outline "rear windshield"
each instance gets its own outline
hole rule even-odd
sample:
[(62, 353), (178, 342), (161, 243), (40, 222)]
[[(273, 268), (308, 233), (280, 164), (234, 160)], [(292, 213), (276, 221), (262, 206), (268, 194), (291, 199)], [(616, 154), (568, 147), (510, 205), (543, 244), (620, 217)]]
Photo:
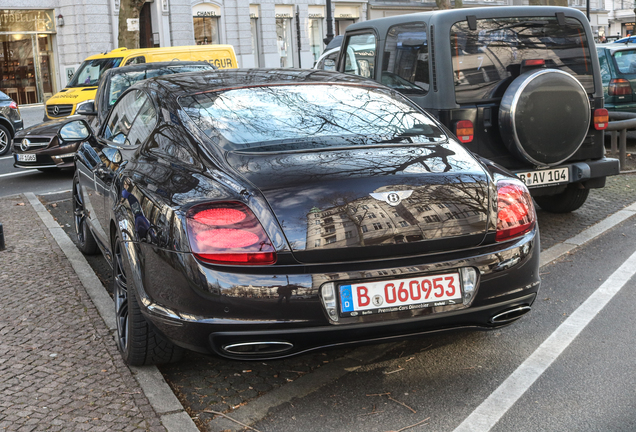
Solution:
[(180, 98), (179, 102), (189, 116), (204, 133), (226, 150), (273, 151), (298, 150), (312, 148), (352, 146), (385, 143), (427, 143), (444, 141), (447, 137), (428, 116), (399, 96), (394, 96), (386, 90), (368, 87), (326, 84), (322, 85), (291, 85), (250, 87), (217, 92), (209, 92)]
[(632, 74), (636, 73), (636, 50), (626, 50), (624, 51), (618, 51), (614, 53), (615, 63), (620, 73), (627, 74)]
[(466, 21), (457, 22), (452, 26), (450, 38), (457, 103), (475, 102), (486, 99), (500, 98), (507, 83), (523, 72), (524, 60), (545, 60), (546, 68), (557, 68), (569, 73), (578, 79), (589, 94), (594, 92), (593, 73), (589, 45), (584, 28), (580, 22), (573, 18), (565, 18), (565, 25), (559, 25), (555, 17), (518, 17), (477, 20), (477, 30), (470, 30)]
[(108, 106), (112, 107), (115, 103), (120, 95), (127, 89), (134, 84), (140, 81), (151, 78), (170, 74), (205, 71), (208, 70), (214, 70), (215, 68), (210, 65), (200, 64), (202, 65), (192, 65), (174, 66), (158, 69), (153, 69), (142, 71), (138, 71), (123, 73), (117, 73), (113, 75), (110, 81), (110, 85), (108, 101)]
[(102, 75), (105, 71), (113, 67), (118, 67), (122, 60), (121, 56), (118, 58), (111, 58), (88, 60), (83, 62), (73, 76), (67, 87), (82, 87), (97, 86)]

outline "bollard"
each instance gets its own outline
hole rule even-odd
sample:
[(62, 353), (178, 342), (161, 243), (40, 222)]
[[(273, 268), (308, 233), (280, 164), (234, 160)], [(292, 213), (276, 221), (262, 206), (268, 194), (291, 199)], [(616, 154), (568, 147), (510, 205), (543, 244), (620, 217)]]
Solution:
[(5, 248), (5, 242), (4, 237), (3, 226), (0, 222), (0, 251), (4, 250)]
[(627, 130), (623, 128), (620, 132), (619, 145), (619, 156), (620, 170), (624, 170), (626, 165), (626, 142)]
[(611, 154), (613, 155), (618, 153), (617, 139), (618, 131), (614, 130), (612, 130), (611, 133)]

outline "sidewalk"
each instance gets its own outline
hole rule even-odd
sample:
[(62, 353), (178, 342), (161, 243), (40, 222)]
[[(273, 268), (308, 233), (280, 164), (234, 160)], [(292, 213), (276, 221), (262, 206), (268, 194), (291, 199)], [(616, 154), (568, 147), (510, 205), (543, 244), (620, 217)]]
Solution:
[(62, 431), (165, 431), (158, 416), (129, 369), (123, 363), (109, 332), (68, 260), (26, 197), (0, 198), (0, 222), (4, 226), (6, 249), (0, 253), (0, 431), (28, 431), (39, 430)]

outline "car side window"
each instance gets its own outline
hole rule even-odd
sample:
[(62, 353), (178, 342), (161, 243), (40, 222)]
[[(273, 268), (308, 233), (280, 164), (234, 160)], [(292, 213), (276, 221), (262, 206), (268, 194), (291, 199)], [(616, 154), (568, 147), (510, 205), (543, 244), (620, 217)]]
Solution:
[(119, 103), (113, 109), (110, 116), (107, 121), (103, 133), (103, 138), (112, 142), (118, 145), (123, 145), (125, 141), (135, 118), (139, 112), (147, 98), (145, 94), (138, 90), (133, 90), (120, 99)]
[(339, 50), (326, 56), (317, 64), (316, 69), (318, 69), (332, 71), (336, 70), (336, 62), (340, 51)]
[(141, 64), (146, 63), (145, 58), (144, 56), (139, 56), (128, 59), (125, 64), (126, 65), (130, 65)]
[(372, 32), (355, 34), (347, 37), (343, 46), (345, 47), (344, 58), (344, 72), (350, 74), (361, 76), (367, 78), (373, 78), (375, 71), (376, 49), (376, 39), (374, 34)]
[(391, 27), (387, 33), (383, 56), (381, 82), (386, 85), (402, 92), (411, 93), (427, 93), (429, 86), (429, 56), (426, 23), (415, 23), (403, 24)]
[(603, 86), (608, 86), (611, 78), (611, 73), (609, 69), (609, 65), (607, 60), (606, 55), (604, 50), (599, 50), (598, 53), (599, 62)]
[(156, 112), (154, 105), (151, 99), (144, 95), (147, 99), (136, 117), (132, 126), (128, 134), (124, 145), (129, 146), (135, 146), (144, 143), (157, 123)]

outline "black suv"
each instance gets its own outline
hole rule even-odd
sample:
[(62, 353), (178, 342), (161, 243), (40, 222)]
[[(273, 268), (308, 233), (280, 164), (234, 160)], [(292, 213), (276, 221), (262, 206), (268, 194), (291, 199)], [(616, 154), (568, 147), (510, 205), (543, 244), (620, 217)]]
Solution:
[(458, 9), (420, 13), (365, 21), (347, 27), (336, 70), (372, 78), (402, 93), (437, 117), (473, 152), (505, 167), (526, 183), (537, 203), (545, 210), (552, 212), (568, 212), (578, 209), (586, 200), (590, 189), (604, 187), (606, 176), (619, 174), (618, 160), (604, 157), (603, 129), (607, 128), (608, 114), (603, 105), (603, 88), (591, 28), (584, 14), (577, 10), (563, 7), (507, 7)]

